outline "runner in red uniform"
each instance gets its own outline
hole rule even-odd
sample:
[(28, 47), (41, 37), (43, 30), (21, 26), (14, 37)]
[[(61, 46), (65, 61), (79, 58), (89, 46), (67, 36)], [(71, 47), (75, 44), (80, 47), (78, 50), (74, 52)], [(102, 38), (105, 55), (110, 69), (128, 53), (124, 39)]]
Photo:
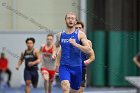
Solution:
[(55, 74), (56, 70), (55, 72), (55, 56), (52, 55), (55, 54), (56, 54), (55, 51), (56, 48), (55, 47), (53, 44), (53, 35), (52, 34), (48, 34), (47, 37), (47, 43), (42, 45), (40, 51), (42, 55), (42, 62), (41, 71), (42, 75), (45, 80), (44, 85), (45, 89), (45, 93), (51, 93), (51, 87)]

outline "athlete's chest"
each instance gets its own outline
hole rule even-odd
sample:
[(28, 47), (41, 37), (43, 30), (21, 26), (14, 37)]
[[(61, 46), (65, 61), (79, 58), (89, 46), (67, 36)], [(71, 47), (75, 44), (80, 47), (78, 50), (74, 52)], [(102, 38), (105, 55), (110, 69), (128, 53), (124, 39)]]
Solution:
[(24, 57), (26, 59), (30, 59), (34, 58), (34, 55), (32, 54), (25, 54)]
[(61, 40), (60, 38), (60, 43), (63, 44), (70, 44), (69, 39), (73, 39), (76, 43), (77, 41), (77, 36), (75, 35), (62, 35)]
[(46, 48), (44, 47), (42, 51), (42, 55), (46, 57), (51, 57), (51, 56), (53, 52), (53, 51), (52, 47), (48, 48)]

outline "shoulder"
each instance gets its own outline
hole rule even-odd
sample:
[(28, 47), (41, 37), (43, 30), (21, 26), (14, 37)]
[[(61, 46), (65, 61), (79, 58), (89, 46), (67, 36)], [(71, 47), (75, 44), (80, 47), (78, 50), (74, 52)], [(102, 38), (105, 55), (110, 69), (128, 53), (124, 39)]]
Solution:
[(40, 52), (39, 51), (38, 49), (34, 49), (34, 51), (33, 51), (35, 54)]
[(79, 30), (79, 36), (82, 37), (86, 37), (86, 34), (83, 32)]
[(79, 30), (77, 31), (79, 31), (79, 35), (85, 35), (85, 33)]
[(45, 47), (46, 44), (42, 44), (41, 47), (41, 48)]
[(27, 49), (26, 49), (22, 51), (21, 54), (23, 57), (25, 53), (26, 53)]
[(56, 34), (56, 38), (58, 42), (60, 39), (60, 37), (63, 32), (60, 32)]
[(63, 31), (58, 33), (57, 32), (56, 37), (60, 37), (61, 33), (63, 33)]
[(84, 32), (83, 32), (79, 30), (78, 36), (79, 40), (86, 39), (87, 39), (87, 38)]

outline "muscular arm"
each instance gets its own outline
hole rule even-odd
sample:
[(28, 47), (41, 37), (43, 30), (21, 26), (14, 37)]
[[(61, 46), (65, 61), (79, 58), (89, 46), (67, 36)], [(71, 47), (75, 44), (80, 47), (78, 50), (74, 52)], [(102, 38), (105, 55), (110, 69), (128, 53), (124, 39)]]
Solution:
[(82, 43), (82, 45), (77, 43), (72, 39), (69, 39), (69, 42), (73, 45), (78, 48), (83, 52), (87, 54), (89, 54), (92, 50), (89, 45), (87, 41), (86, 35), (82, 32), (80, 30), (78, 36), (79, 39)]
[(56, 40), (55, 44), (56, 48), (60, 47), (60, 38), (61, 32), (56, 35)]
[(39, 64), (41, 60), (39, 51), (37, 50), (35, 50), (35, 55), (37, 58), (38, 59), (33, 62), (35, 64), (33, 65)]
[(53, 48), (52, 59), (56, 60), (54, 59), (56, 59), (56, 55), (57, 51), (56, 52), (56, 47), (57, 46), (53, 45)]
[(56, 61), (56, 66), (59, 66), (60, 64), (61, 52), (61, 47), (58, 51)]
[(83, 62), (86, 64), (87, 65), (94, 61), (95, 59), (95, 54), (93, 49), (92, 49), (89, 55), (89, 58)]
[(56, 71), (57, 73), (60, 65), (61, 52), (61, 49), (60, 47), (57, 53), (56, 61), (55, 66), (56, 64)]
[(134, 63), (140, 68), (140, 62), (138, 61), (138, 57), (136, 55), (133, 59)]
[(18, 62), (16, 66), (17, 71), (23, 62), (24, 57), (24, 53), (22, 52)]
[(43, 44), (40, 48), (39, 53), (40, 55), (42, 52), (42, 48)]
[(88, 41), (89, 45), (92, 49), (92, 42), (89, 40)]

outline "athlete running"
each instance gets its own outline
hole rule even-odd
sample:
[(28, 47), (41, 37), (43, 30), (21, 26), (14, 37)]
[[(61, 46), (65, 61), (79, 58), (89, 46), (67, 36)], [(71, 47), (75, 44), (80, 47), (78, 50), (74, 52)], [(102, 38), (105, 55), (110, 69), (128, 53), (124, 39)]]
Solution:
[[(76, 15), (74, 13), (70, 12), (71, 13), (66, 14), (65, 18), (66, 26), (66, 30), (63, 31), (57, 34), (57, 38), (56, 45), (58, 48), (60, 44), (61, 46), (61, 55), (59, 71), (59, 77), (61, 81), (61, 85), (62, 87), (63, 93), (70, 93), (68, 92), (74, 93), (78, 93), (79, 88), (80, 88), (82, 73), (82, 68), (81, 51), (82, 51), (88, 54), (91, 54), (89, 53), (93, 52), (88, 43), (87, 44), (87, 39), (85, 34), (77, 29), (75, 29), (76, 19)], [(88, 60), (87, 62), (86, 60), (85, 64), (89, 64)], [(81, 44), (82, 42), (82, 46)]]
[(33, 86), (35, 88), (37, 88), (38, 80), (38, 76), (39, 78), (38, 73), (38, 65), (40, 61), (40, 57), (39, 52), (38, 50), (34, 48), (35, 39), (31, 37), (32, 38), (27, 38), (25, 42), (26, 42), (27, 48), (26, 50), (22, 52), (19, 60), (17, 65), (16, 66), (17, 71), (25, 59), (25, 67), (24, 72), (25, 88), (25, 93), (30, 93), (30, 86), (31, 82)]
[(55, 53), (56, 49), (54, 43), (53, 45), (54, 36), (52, 34), (48, 34), (47, 37), (47, 43), (42, 45), (40, 51), (42, 55), (42, 62), (41, 71), (42, 75), (45, 80), (44, 84), (45, 92), (46, 93), (51, 93), (51, 89), (52, 83), (53, 82), (56, 71), (55, 70), (55, 56), (52, 55), (57, 53)]

